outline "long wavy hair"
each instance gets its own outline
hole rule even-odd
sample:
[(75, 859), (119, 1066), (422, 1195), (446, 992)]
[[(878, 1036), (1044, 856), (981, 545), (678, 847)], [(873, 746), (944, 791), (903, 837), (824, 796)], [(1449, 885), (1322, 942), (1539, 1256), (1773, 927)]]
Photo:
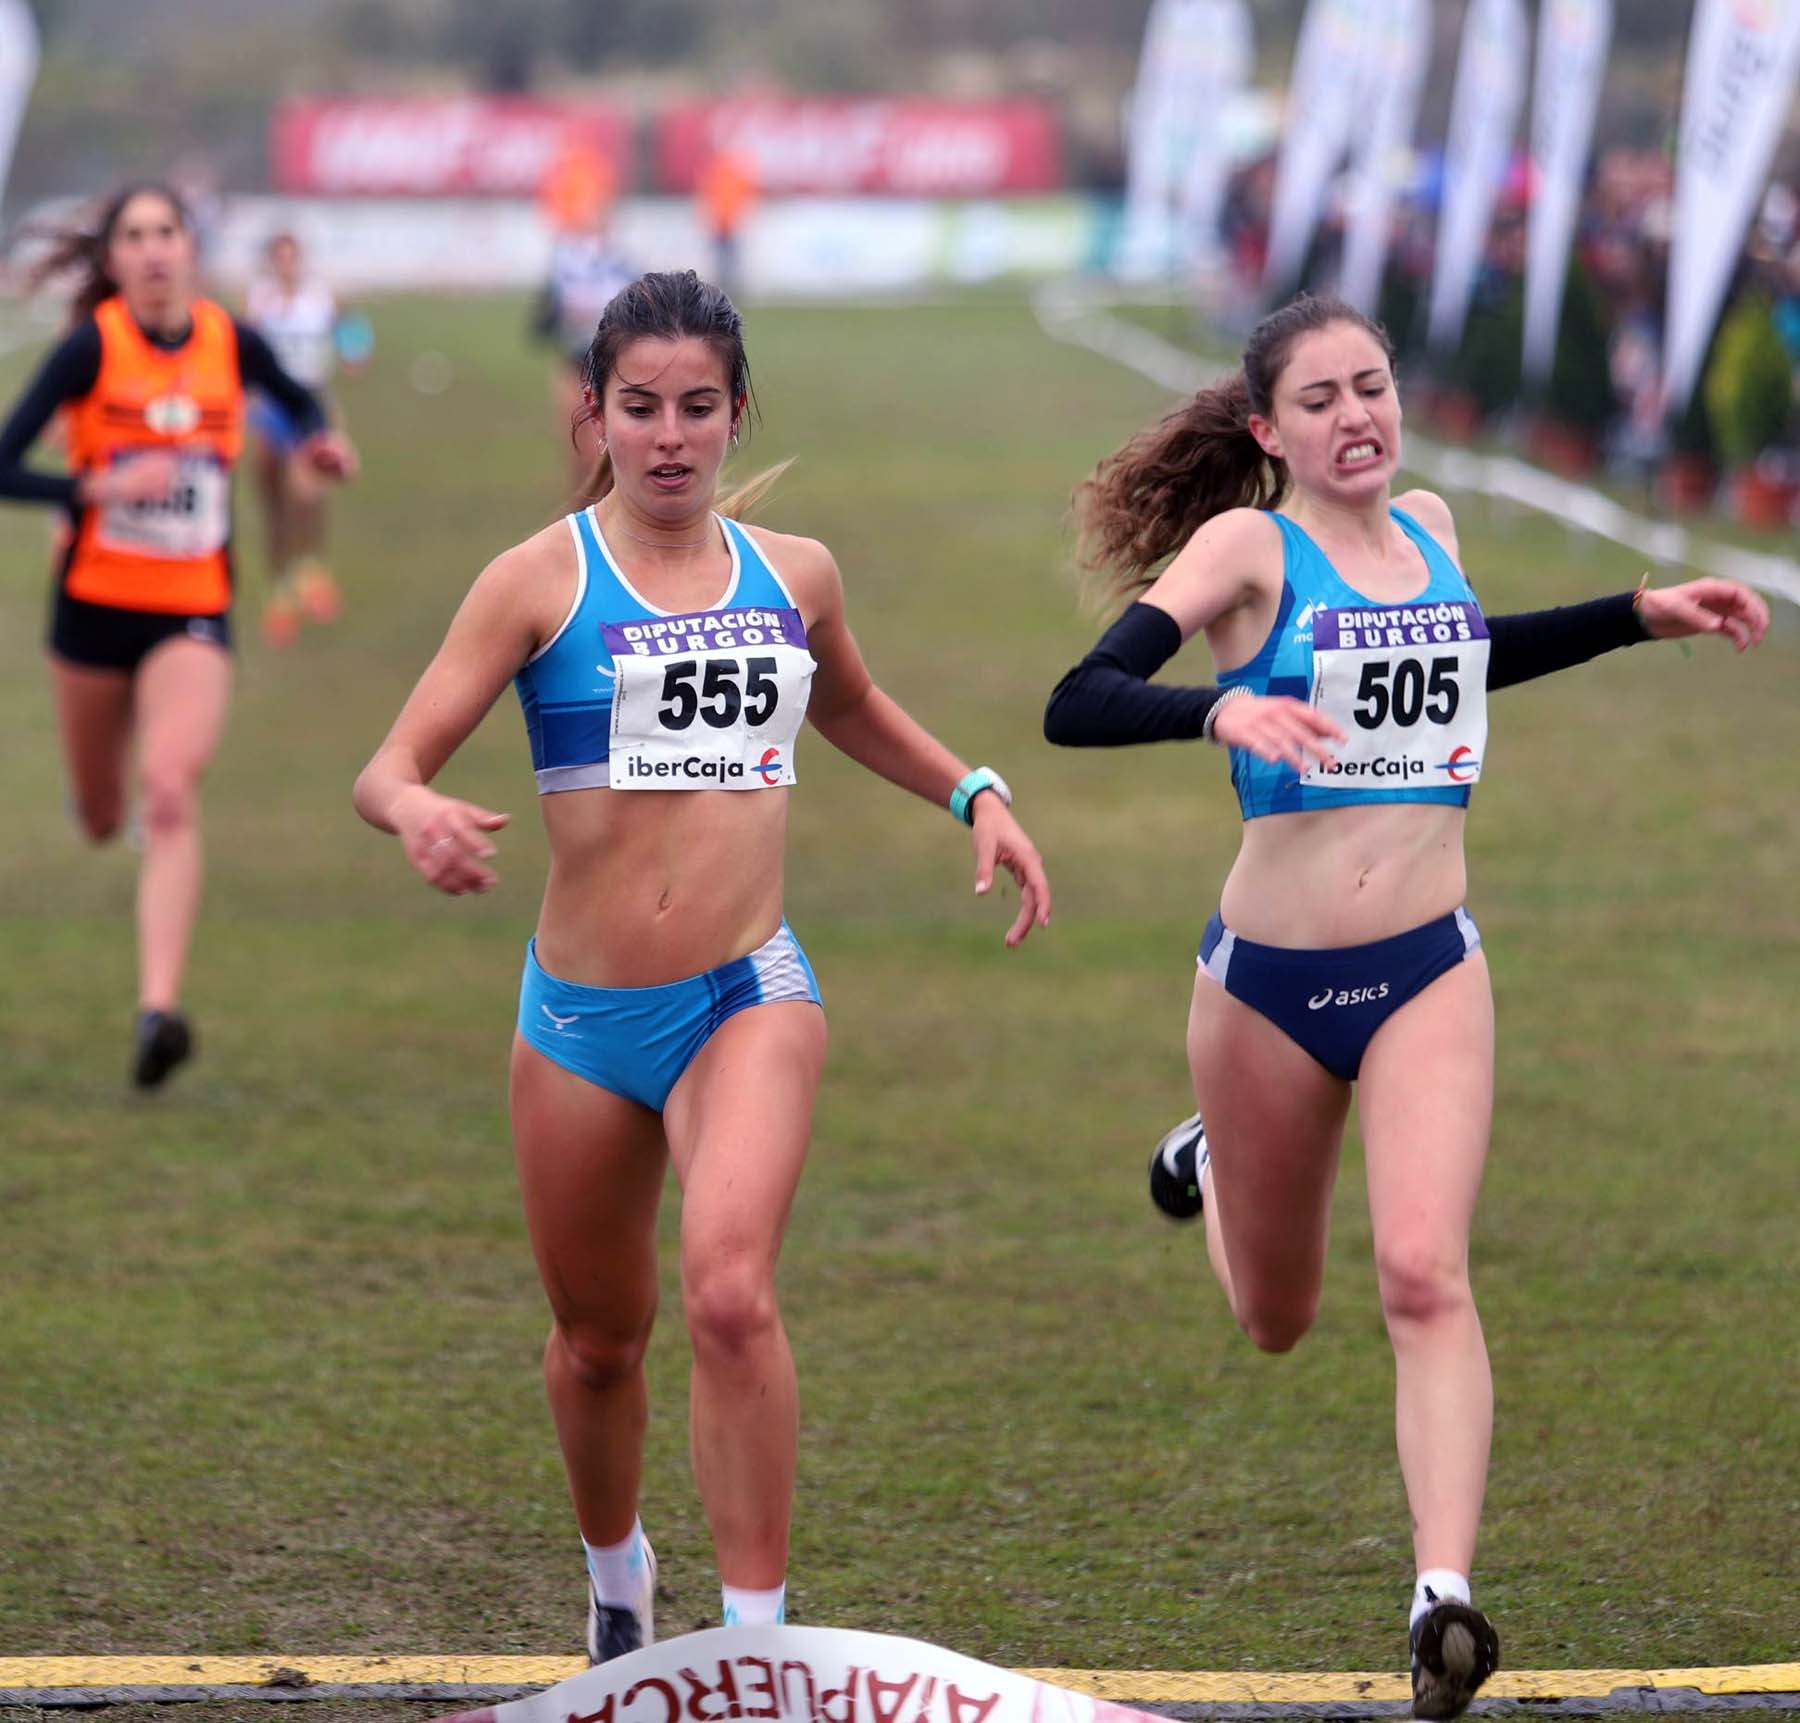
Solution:
[[(694, 270), (646, 273), (617, 293), (604, 310), (582, 364), (582, 378), (594, 401), (578, 410), (571, 432), (597, 420), (606, 387), (626, 346), (642, 338), (702, 340), (722, 361), (736, 427), (733, 433), (734, 444), (757, 415), (740, 314), (722, 288), (702, 280)], [(744, 518), (765, 498), (790, 462), (781, 462), (718, 497), (719, 513)], [(594, 471), (577, 499), (578, 507), (599, 501), (615, 487), (610, 451), (602, 447)]]
[(33, 291), (72, 272), (78, 279), (67, 309), (71, 325), (89, 316), (100, 303), (120, 290), (109, 270), (109, 252), (125, 208), (140, 195), (153, 195), (168, 204), (181, 228), (192, 237), (194, 223), (183, 199), (172, 187), (158, 180), (141, 180), (128, 183), (111, 194), (101, 206), (91, 225), (75, 224), (39, 230), (48, 240), (48, 249), (31, 268), (28, 280)]
[(1158, 569), (1208, 519), (1233, 507), (1275, 508), (1288, 490), (1287, 464), (1263, 451), (1250, 429), (1250, 416), (1270, 417), (1276, 385), (1297, 342), (1305, 335), (1347, 322), (1372, 335), (1393, 365), (1395, 352), (1384, 327), (1339, 297), (1302, 294), (1260, 320), (1248, 340), (1239, 370), (1217, 380), (1105, 458), (1075, 490), (1073, 501), (1078, 530), (1078, 557), (1107, 595), (1124, 598), (1151, 585)]

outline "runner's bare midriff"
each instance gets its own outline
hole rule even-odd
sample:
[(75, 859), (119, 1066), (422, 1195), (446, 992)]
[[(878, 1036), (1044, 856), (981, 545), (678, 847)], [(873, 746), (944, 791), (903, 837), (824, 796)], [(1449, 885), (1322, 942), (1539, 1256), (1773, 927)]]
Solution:
[(1234, 933), (1259, 944), (1322, 950), (1385, 939), (1447, 914), (1463, 903), (1467, 885), (1463, 843), (1465, 809), (1440, 804), (1393, 803), (1270, 815), (1249, 821), (1221, 898), (1221, 918)]
[(752, 952), (776, 932), (781, 919), (788, 792), (782, 789), (750, 791), (621, 791), (591, 788), (541, 797), (552, 862), (537, 931), (537, 959), (552, 976), (585, 985), (615, 987), (656, 986), (695, 975)]

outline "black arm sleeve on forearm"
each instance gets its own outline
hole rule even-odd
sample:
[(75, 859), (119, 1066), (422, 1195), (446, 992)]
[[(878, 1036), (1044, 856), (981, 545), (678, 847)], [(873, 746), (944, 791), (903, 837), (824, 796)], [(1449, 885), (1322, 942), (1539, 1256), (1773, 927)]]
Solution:
[(1591, 660), (1599, 654), (1649, 639), (1634, 604), (1635, 593), (1624, 593), (1571, 606), (1487, 618), (1491, 643), (1486, 686), (1491, 692)]
[(76, 481), (72, 476), (35, 471), (24, 464), (25, 457), (56, 411), (64, 404), (87, 395), (98, 381), (101, 353), (98, 329), (90, 318), (77, 328), (50, 354), (0, 431), (0, 500), (57, 503), (73, 512), (77, 507)]
[(326, 417), (318, 397), (283, 369), (267, 342), (256, 330), (234, 320), (238, 341), (240, 375), (245, 386), (262, 390), (276, 401), (303, 434), (309, 435), (325, 427)]
[(1130, 605), (1104, 634), (1091, 652), (1061, 679), (1049, 699), (1044, 716), (1044, 734), (1050, 743), (1066, 746), (1110, 746), (1201, 737), (1204, 717), (1220, 696), (1219, 688), (1155, 686), (1147, 680), (1181, 648), (1180, 626), (1161, 608), (1141, 601)]

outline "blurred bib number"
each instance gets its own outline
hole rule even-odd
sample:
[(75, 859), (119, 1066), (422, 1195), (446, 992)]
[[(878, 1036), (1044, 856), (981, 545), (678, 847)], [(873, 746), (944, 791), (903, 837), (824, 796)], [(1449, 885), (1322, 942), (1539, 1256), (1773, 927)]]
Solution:
[(757, 790), (794, 784), (793, 746), (805, 715), (814, 668), (800, 614), (791, 608), (738, 608), (602, 625), (602, 636), (615, 668), (610, 739), (610, 787), (629, 790)]
[(230, 478), (225, 468), (210, 455), (186, 453), (179, 456), (177, 477), (167, 497), (145, 501), (108, 503), (102, 507), (95, 539), (103, 548), (174, 560), (193, 560), (211, 555), (225, 546), (229, 533)]
[(1479, 779), (1486, 736), (1486, 687), (1490, 642), (1486, 624), (1476, 603), (1453, 601), (1378, 608), (1348, 607), (1315, 612), (1311, 703), (1338, 723), (1347, 740), (1334, 748), (1335, 764), (1328, 769), (1316, 765), (1299, 780), (1313, 788), (1361, 792), (1432, 787), (1467, 787)]

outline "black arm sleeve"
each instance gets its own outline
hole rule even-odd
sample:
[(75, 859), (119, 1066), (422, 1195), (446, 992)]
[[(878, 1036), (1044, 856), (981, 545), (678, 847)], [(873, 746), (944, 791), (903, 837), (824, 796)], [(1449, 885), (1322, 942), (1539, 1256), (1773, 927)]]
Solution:
[(1649, 639), (1634, 604), (1635, 593), (1621, 594), (1566, 607), (1487, 618), (1491, 642), (1487, 682), (1489, 691), (1507, 687), (1588, 661), (1602, 653)]
[(279, 404), (302, 433), (308, 435), (325, 428), (327, 418), (316, 394), (285, 372), (261, 333), (233, 319), (238, 341), (240, 375), (245, 386), (262, 390)]
[(1103, 635), (1092, 651), (1060, 680), (1050, 698), (1044, 714), (1044, 734), (1050, 743), (1066, 746), (1114, 746), (1153, 741), (1199, 739), (1206, 714), (1220, 696), (1219, 688), (1155, 686), (1147, 680), (1178, 651), (1182, 643), (1179, 627), (1169, 613), (1142, 601), (1130, 605)]
[(23, 460), (54, 414), (64, 404), (87, 395), (98, 381), (102, 346), (97, 325), (88, 318), (50, 354), (0, 430), (0, 500), (56, 503), (73, 512), (78, 508), (75, 479), (70, 475), (44, 473), (27, 467)]

